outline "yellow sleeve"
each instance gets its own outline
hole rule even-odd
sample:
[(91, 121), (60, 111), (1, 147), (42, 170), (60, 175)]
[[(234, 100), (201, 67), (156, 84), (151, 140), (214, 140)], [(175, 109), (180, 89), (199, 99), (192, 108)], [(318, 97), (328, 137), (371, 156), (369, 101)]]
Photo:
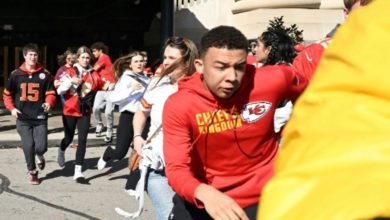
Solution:
[(326, 220), (370, 219), (381, 216), (390, 217), (390, 76), (389, 72), (390, 54), (390, 0), (376, 0), (371, 4), (353, 12), (337, 32), (332, 43), (326, 51), (313, 78), (305, 92), (297, 101), (291, 118), (284, 131), (283, 143), (276, 162), (276, 174), (266, 186), (263, 192), (259, 208), (258, 219), (264, 220), (295, 219), (303, 220), (307, 219)]

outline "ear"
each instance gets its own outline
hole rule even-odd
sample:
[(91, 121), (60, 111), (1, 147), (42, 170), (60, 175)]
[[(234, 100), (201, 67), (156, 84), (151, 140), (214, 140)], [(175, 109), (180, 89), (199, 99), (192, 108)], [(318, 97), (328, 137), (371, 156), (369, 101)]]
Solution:
[(344, 18), (345, 20), (348, 16), (350, 12), (348, 9), (344, 8), (343, 10), (344, 14)]
[(203, 60), (199, 59), (195, 59), (194, 64), (197, 72), (203, 74), (204, 70)]
[(265, 52), (267, 56), (268, 56), (271, 51), (272, 47), (273, 46), (268, 46), (267, 48), (266, 46)]

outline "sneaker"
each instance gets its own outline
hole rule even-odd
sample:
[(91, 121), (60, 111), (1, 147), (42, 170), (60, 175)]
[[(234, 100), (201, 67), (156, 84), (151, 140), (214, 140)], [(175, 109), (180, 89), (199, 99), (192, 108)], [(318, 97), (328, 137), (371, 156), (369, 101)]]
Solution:
[(105, 138), (104, 139), (105, 143), (111, 143), (112, 141), (112, 129), (107, 129)]
[(78, 181), (82, 179), (84, 179), (84, 177), (82, 173), (82, 166), (80, 165), (75, 165), (75, 168), (73, 180)]
[(101, 133), (103, 129), (103, 125), (101, 124), (97, 124), (96, 127), (96, 131), (95, 132), (97, 137), (102, 135), (101, 134)]
[(98, 161), (97, 165), (97, 169), (100, 170), (104, 169), (106, 167), (106, 163), (108, 162), (104, 161), (103, 157), (102, 155)]
[(58, 148), (58, 155), (57, 160), (58, 164), (61, 168), (65, 167), (65, 151), (62, 151), (61, 148)]
[(36, 164), (39, 169), (39, 170), (43, 170), (45, 167), (45, 159), (43, 155), (36, 155)]
[(28, 179), (30, 184), (32, 185), (36, 185), (40, 184), (40, 180), (38, 178), (38, 171), (34, 170), (32, 171), (28, 171)]

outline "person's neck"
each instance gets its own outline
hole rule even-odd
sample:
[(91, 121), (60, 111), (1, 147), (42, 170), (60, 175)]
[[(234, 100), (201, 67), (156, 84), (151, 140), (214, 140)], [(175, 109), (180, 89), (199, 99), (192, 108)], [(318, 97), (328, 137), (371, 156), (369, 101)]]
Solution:
[(25, 66), (26, 70), (30, 71), (31, 72), (35, 70), (37, 65), (36, 64), (34, 65), (30, 65), (26, 64)]
[(176, 84), (177, 86), (178, 82), (179, 81), (184, 78), (185, 75), (181, 75), (180, 77), (176, 79), (172, 78), (170, 78), (171, 82), (171, 84), (175, 85)]

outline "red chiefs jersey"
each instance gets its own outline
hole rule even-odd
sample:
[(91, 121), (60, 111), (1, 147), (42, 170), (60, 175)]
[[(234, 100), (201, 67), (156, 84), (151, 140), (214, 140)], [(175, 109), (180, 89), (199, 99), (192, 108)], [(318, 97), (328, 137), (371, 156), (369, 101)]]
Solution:
[[(95, 71), (91, 72), (93, 73), (88, 72), (83, 76), (82, 77), (82, 81), (83, 81), (81, 85), (81, 93), (83, 96), (91, 92), (95, 91), (102, 90), (105, 85), (105, 83), (101, 78), (99, 74)], [(65, 94), (65, 101), (63, 109), (63, 114), (69, 116), (81, 117), (83, 114), (80, 112), (79, 107), (79, 97), (78, 92), (72, 90), (68, 90)], [(70, 78), (71, 77), (77, 76), (77, 73), (75, 68), (70, 68), (66, 70)]]

